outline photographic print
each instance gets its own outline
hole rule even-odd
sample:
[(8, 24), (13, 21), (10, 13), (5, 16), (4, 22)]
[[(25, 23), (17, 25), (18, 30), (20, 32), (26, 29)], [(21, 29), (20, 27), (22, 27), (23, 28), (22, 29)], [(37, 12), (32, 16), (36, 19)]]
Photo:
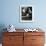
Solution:
[(32, 22), (34, 17), (33, 13), (34, 15), (33, 11), (34, 13), (33, 9), (33, 6), (31, 5), (26, 6), (28, 5), (21, 5), (20, 8), (20, 22)]

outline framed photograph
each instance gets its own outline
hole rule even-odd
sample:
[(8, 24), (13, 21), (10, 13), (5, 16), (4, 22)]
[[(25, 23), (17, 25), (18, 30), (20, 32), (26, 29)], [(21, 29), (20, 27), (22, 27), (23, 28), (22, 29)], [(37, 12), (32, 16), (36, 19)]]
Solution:
[(34, 20), (34, 7), (31, 5), (21, 5), (20, 8), (20, 22), (33, 22)]

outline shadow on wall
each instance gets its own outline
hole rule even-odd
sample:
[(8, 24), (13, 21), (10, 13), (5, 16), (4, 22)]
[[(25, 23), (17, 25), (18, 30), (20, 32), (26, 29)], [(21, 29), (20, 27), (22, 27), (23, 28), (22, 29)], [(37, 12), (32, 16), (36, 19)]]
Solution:
[(2, 40), (3, 32), (7, 31), (3, 29), (7, 27), (3, 24), (0, 24), (0, 43), (2, 43)]

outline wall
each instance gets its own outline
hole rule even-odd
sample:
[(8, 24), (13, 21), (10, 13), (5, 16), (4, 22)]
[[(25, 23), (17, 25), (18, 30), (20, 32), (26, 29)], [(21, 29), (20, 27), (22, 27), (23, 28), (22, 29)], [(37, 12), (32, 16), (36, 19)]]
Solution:
[[(31, 27), (29, 28), (34, 27), (39, 27), (39, 25), (42, 27), (46, 27), (45, 24), (46, 26), (45, 18), (46, 20), (46, 15), (45, 11), (46, 13), (46, 8), (45, 3), (46, 5), (46, 0), (22, 0), (24, 1), (20, 0), (1, 0), (1, 10), (0, 21), (0, 25), (3, 24), (7, 26), (7, 25), (12, 24), (17, 28), (27, 28)], [(18, 20), (20, 19), (19, 16), (19, 9), (20, 11), (19, 6), (21, 5), (33, 5), (34, 7), (34, 15), (35, 19), (34, 22), (28, 23), (22, 23)]]
[[(34, 28), (38, 27), (42, 28), (46, 33), (46, 0), (0, 0), (0, 32), (3, 26), (3, 28), (10, 24), (12, 24), (17, 28), (23, 28), (21, 29), (26, 28)], [(19, 16), (19, 10), (20, 12), (19, 6), (21, 5), (33, 5), (34, 7), (34, 18), (35, 16), (34, 22), (28, 23), (22, 23), (18, 20), (20, 19)]]
[[(29, 28), (34, 27), (39, 27), (39, 25), (42, 27), (46, 28), (46, 20), (45, 22), (46, 18), (46, 8), (45, 3), (46, 5), (46, 0), (22, 0), (24, 1), (20, 0), (1, 0), (1, 9), (0, 22), (0, 26), (2, 24), (8, 26), (6, 25), (12, 24), (17, 28), (27, 28), (31, 27)], [(22, 23), (18, 20), (20, 19), (19, 16), (19, 10), (20, 12), (19, 6), (21, 5), (33, 5), (34, 7), (34, 15), (35, 19), (34, 22), (28, 23)]]

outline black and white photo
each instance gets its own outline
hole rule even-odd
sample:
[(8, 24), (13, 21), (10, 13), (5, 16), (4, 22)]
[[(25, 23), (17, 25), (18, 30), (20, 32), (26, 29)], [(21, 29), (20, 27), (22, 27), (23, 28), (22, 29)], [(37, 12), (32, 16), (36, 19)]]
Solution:
[(33, 7), (30, 5), (31, 6), (27, 5), (29, 6), (25, 5), (27, 6), (22, 5), (20, 8), (20, 21), (23, 22), (32, 22), (33, 20)]

